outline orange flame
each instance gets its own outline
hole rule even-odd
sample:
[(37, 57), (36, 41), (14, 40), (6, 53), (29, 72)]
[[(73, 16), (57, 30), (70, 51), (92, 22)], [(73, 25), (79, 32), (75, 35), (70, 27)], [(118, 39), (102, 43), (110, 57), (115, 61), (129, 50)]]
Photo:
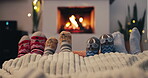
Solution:
[(81, 22), (83, 22), (83, 18), (81, 16), (79, 19), (79, 22), (83, 23)]
[(78, 27), (78, 25), (75, 19), (77, 18), (73, 15), (70, 17), (69, 18), (70, 22), (72, 23), (73, 29), (77, 29)]
[[(67, 22), (64, 27), (64, 29), (75, 29), (73, 30), (77, 29), (81, 29), (80, 28), (76, 20), (76, 17), (73, 15), (72, 15), (69, 17), (69, 21), (71, 22)], [(79, 21), (80, 23), (84, 24), (84, 28), (86, 25), (86, 23), (81, 23), (85, 20), (81, 17), (80, 16)]]

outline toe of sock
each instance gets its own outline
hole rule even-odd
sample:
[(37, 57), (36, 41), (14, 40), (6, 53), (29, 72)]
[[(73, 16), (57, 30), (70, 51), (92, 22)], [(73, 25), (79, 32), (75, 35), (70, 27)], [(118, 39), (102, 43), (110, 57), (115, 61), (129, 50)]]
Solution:
[(45, 35), (40, 31), (38, 31), (34, 33), (33, 32), (32, 36), (38, 36), (45, 37)]
[(30, 40), (29, 36), (25, 35), (20, 39), (19, 43), (25, 40)]

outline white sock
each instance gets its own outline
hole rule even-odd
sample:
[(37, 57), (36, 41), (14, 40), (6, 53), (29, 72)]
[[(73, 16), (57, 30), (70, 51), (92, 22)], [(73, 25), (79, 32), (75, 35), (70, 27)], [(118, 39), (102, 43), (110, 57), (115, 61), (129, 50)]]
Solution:
[(130, 34), (130, 39), (129, 37), (130, 44), (130, 48), (131, 54), (136, 54), (140, 52), (141, 52), (140, 45), (140, 34), (137, 28), (135, 26), (132, 30), (132, 32)]
[(119, 32), (114, 32), (112, 35), (114, 39), (114, 43), (115, 51), (118, 52), (123, 53), (127, 53), (125, 46), (124, 38), (122, 34), (118, 31)]

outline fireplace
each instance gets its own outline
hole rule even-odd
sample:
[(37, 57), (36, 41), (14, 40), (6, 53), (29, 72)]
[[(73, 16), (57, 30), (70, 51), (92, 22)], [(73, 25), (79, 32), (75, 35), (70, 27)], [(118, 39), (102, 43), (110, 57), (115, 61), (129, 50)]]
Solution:
[[(109, 4), (109, 0), (73, 0), (44, 0), (43, 12), (42, 23), (42, 29), (41, 29), (43, 33), (47, 36), (47, 38), (52, 36), (53, 37), (59, 38), (59, 32), (61, 32), (64, 28), (64, 26), (66, 26), (68, 27), (64, 29), (66, 30), (70, 30), (68, 31), (72, 32), (72, 50), (85, 50), (86, 46), (86, 43), (87, 39), (93, 36), (99, 37), (103, 34), (109, 33), (109, 10), (110, 6)], [(70, 17), (80, 19), (80, 20), (83, 19), (83, 23), (85, 22), (86, 24), (87, 25), (83, 24), (84, 25), (82, 26), (86, 28), (81, 30), (75, 29), (70, 29), (71, 24)], [(67, 13), (66, 15), (62, 14), (64, 9), (65, 10), (67, 10), (64, 12), (73, 11), (73, 13), (71, 12)], [(78, 10), (81, 12), (85, 12), (86, 8), (88, 10), (87, 12), (82, 14), (76, 11)], [(57, 53), (59, 50), (60, 46), (57, 47)], [(75, 11), (72, 10), (75, 9)], [(85, 27), (86, 25), (88, 27)], [(87, 31), (90, 30), (90, 32)], [(90, 29), (88, 28), (91, 27)]]
[(85, 7), (81, 6), (77, 6), (75, 7), (58, 7), (58, 11), (56, 12), (58, 12), (57, 16), (58, 14), (57, 20), (58, 18), (58, 22), (57, 26), (58, 24), (57, 30), (59, 34), (61, 31), (68, 31), (72, 33), (94, 33), (94, 7), (87, 7), (89, 6)]

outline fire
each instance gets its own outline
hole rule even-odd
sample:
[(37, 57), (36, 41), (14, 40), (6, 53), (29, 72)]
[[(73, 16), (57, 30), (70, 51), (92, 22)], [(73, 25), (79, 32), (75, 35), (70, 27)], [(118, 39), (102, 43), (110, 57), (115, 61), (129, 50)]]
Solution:
[(69, 21), (71, 22), (67, 22), (65, 25), (64, 29), (75, 29), (73, 30), (78, 29), (80, 29), (78, 22), (81, 23), (82, 23), (84, 19), (83, 19), (81, 16), (77, 22), (77, 18), (73, 15), (72, 14), (69, 18)]
[(70, 22), (67, 22), (65, 26), (68, 27), (70, 26)]
[(81, 16), (79, 19), (79, 22), (83, 23), (81, 22), (83, 22), (83, 18)]
[(78, 24), (75, 19), (77, 18), (73, 15), (70, 17), (69, 18), (70, 22), (72, 23), (73, 29), (78, 29)]

